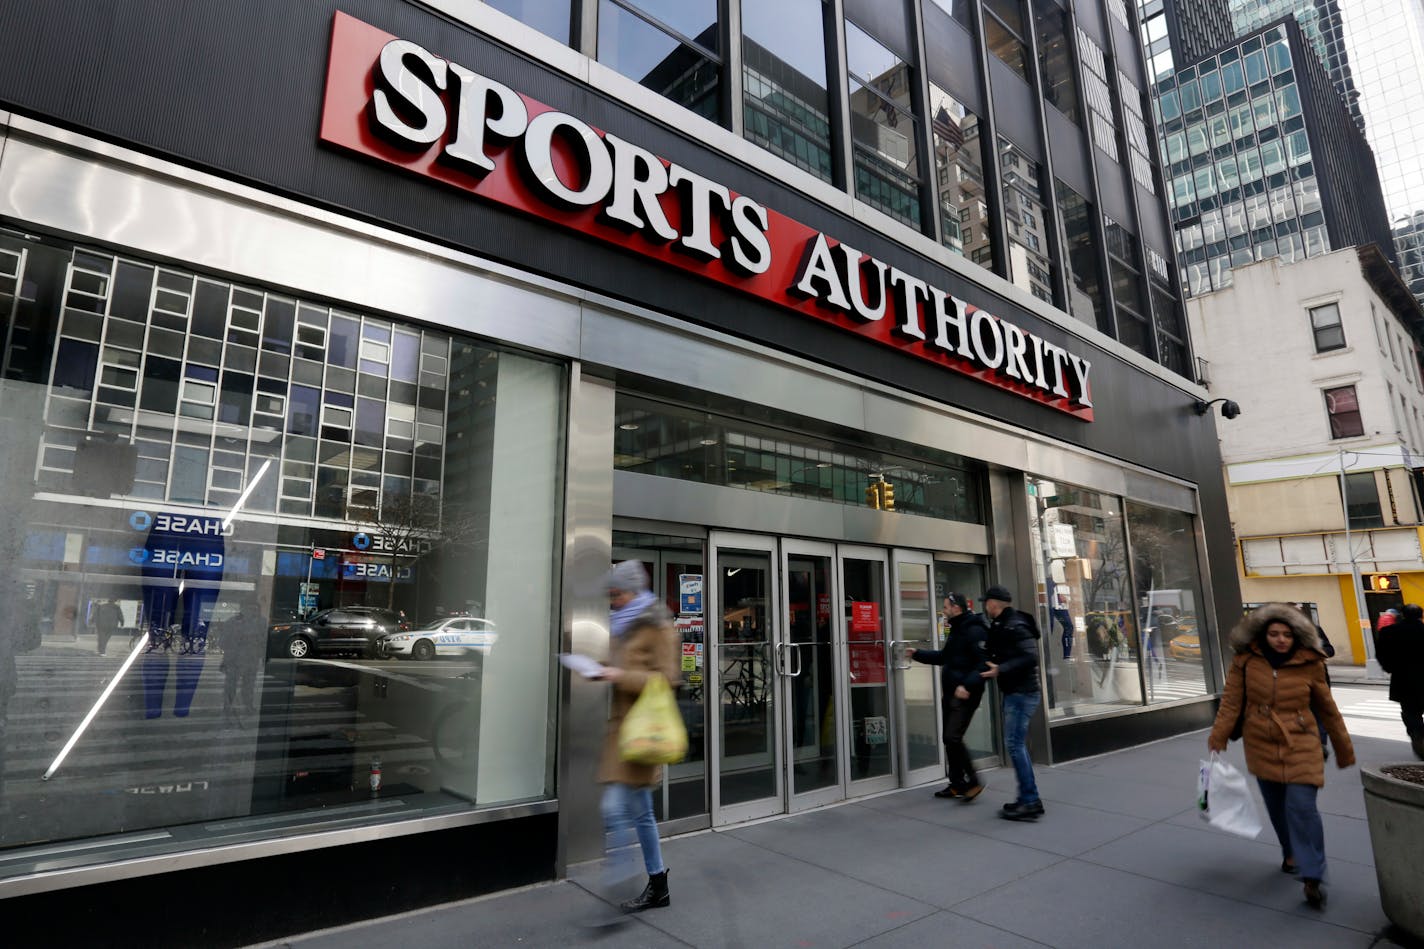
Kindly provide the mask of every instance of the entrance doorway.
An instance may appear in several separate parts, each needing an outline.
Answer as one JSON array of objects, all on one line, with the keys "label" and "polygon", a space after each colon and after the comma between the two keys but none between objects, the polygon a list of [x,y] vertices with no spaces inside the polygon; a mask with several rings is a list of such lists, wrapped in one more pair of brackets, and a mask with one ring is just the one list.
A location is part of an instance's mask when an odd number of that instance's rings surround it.
[{"label": "entrance doorway", "polygon": [[708,753],[713,824],[726,824],[809,808],[867,793],[934,780],[942,774],[935,670],[905,661],[905,649],[934,647],[936,611],[931,601],[933,565],[929,554],[713,531],[708,540],[706,663]]}]

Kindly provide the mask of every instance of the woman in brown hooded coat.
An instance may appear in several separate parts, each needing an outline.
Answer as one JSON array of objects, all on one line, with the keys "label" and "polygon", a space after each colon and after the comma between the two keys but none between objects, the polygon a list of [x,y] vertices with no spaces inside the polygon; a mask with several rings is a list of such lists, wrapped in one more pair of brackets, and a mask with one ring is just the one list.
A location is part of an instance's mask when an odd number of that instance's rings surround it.
[{"label": "woman in brown hooded coat", "polygon": [[1355,761],[1352,743],[1326,680],[1324,659],[1314,625],[1289,604],[1272,603],[1253,611],[1233,630],[1230,641],[1235,650],[1217,716],[1207,743],[1212,752],[1224,751],[1233,728],[1240,716],[1248,772],[1256,777],[1283,854],[1282,871],[1301,874],[1307,902],[1317,908],[1325,902],[1321,884],[1325,874],[1323,826],[1316,805],[1317,792],[1324,783],[1324,764],[1317,715],[1335,746],[1337,766],[1344,769]]}]

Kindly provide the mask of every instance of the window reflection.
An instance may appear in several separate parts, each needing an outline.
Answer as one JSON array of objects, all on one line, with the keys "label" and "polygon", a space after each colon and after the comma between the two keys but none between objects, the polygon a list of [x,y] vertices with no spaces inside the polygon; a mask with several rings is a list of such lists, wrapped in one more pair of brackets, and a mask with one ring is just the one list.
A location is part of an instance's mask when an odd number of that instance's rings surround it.
[{"label": "window reflection", "polygon": [[1108,709],[1142,705],[1143,693],[1139,666],[1143,648],[1129,571],[1127,541],[1118,498],[1075,486],[1032,477],[1027,482],[1037,585],[1038,619],[1043,632],[1042,647],[1048,688],[1047,703],[1049,717],[1067,717]]},{"label": "window reflection", "polygon": [[858,198],[916,229],[921,227],[921,192],[917,123],[912,100],[914,75],[910,65],[847,19],[845,23],[855,185]]},{"label": "window reflection", "polygon": [[570,40],[571,13],[569,0],[486,0],[491,6],[563,43],[568,44]]},{"label": "window reflection", "polygon": [[1010,243],[1009,271],[1012,282],[1044,301],[1053,302],[1053,265],[1050,261],[1047,235],[1048,219],[1045,213],[1045,183],[1038,164],[1007,139],[999,137],[1002,184],[1004,225],[1007,230]]},{"label": "window reflection", "polygon": [[1149,703],[1166,702],[1208,694],[1206,627],[1192,517],[1187,514],[1128,502],[1126,506],[1129,539],[1131,543],[1138,619],[1142,633],[1146,698]]},{"label": "window reflection", "polygon": [[989,269],[993,268],[993,251],[984,188],[983,157],[979,118],[957,99],[936,85],[930,84],[930,99],[936,166],[936,183],[942,228],[941,243],[955,252]]},{"label": "window reflection", "polygon": [[1070,311],[1076,318],[1105,332],[1112,334],[1112,321],[1104,302],[1099,275],[1100,257],[1091,204],[1060,180],[1057,184],[1058,201],[1065,235],[1065,247],[1072,277],[1070,291]]},{"label": "window reflection", "polygon": [[856,506],[868,505],[872,483],[890,485],[894,511],[982,524],[980,475],[968,460],[954,454],[938,452],[913,457],[794,433],[799,420],[787,416],[785,429],[666,403],[619,391],[616,401],[615,469]]},{"label": "window reflection", "polygon": [[[0,721],[10,721],[0,766],[5,847],[184,825],[183,840],[211,843],[259,829],[277,833],[325,819],[374,820],[543,797],[549,793],[549,673],[555,569],[544,539],[554,533],[562,452],[563,367],[486,347],[448,331],[396,322],[156,262],[0,231],[0,309],[11,321],[1,352],[0,422],[7,433],[0,498]],[[458,614],[519,635],[399,639],[413,626]],[[111,680],[117,683],[98,716],[47,785],[37,775]],[[529,503],[492,505],[492,485],[516,477]],[[393,655],[444,660],[394,666]],[[499,716],[500,727],[480,729],[485,713]],[[5,768],[24,758],[40,768]]]},{"label": "window reflection", "polygon": [[649,0],[601,0],[599,10],[598,60],[656,92],[713,121],[720,119],[718,95],[721,67],[716,6],[708,0],[686,3]]},{"label": "window reflection", "polygon": [[747,4],[742,7],[744,100],[743,113],[747,139],[829,182],[832,178],[831,130],[824,29],[825,0],[784,0],[775,4]]},{"label": "window reflection", "polygon": [[1079,122],[1078,103],[1079,99],[1077,83],[1068,37],[1068,13],[1052,0],[1033,0],[1035,23],[1037,32],[1041,74],[1045,98],[1074,123]]}]

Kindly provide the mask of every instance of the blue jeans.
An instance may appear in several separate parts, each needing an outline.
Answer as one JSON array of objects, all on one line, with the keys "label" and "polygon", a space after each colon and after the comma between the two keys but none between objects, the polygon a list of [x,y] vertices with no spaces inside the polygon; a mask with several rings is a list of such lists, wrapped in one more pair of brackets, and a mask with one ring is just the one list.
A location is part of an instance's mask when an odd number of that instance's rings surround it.
[{"label": "blue jeans", "polygon": [[1022,804],[1032,804],[1040,801],[1026,739],[1029,724],[1041,702],[1041,695],[1037,691],[1030,693],[1010,693],[1003,696],[1004,737],[1006,750],[1015,770],[1018,786],[1018,802]]},{"label": "blue jeans", "polygon": [[651,790],[617,783],[605,785],[601,806],[605,835],[605,881],[611,884],[632,875],[631,860],[631,847],[635,833],[643,855],[646,872],[651,876],[663,872],[664,868],[661,855],[659,836],[653,809]]},{"label": "blue jeans", "polygon": [[1281,845],[1283,858],[1294,860],[1303,879],[1324,880],[1326,864],[1322,821],[1316,803],[1318,788],[1303,784],[1285,784],[1258,778],[1258,783],[1270,820]]}]

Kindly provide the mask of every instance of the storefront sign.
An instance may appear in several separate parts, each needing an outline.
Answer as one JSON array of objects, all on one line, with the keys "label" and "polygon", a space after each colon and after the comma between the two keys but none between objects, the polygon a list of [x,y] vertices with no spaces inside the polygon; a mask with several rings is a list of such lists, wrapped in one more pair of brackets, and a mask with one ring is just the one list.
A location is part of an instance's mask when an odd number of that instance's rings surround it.
[{"label": "storefront sign", "polygon": [[880,627],[879,612],[879,604],[871,601],[853,601],[851,604],[850,633],[878,633]]},{"label": "storefront sign", "polygon": [[850,618],[848,634],[851,681],[853,686],[886,684],[887,674],[884,643],[879,638],[880,628],[879,603],[871,601],[852,601],[850,605]]},{"label": "storefront sign", "polygon": [[718,281],[758,297],[1089,421],[1093,418],[1087,360],[940,289],[625,140],[551,108],[477,72],[339,12],[335,15],[320,135],[322,140]]},{"label": "storefront sign", "polygon": [[232,523],[225,524],[222,518],[188,515],[166,512],[157,512],[135,511],[129,517],[129,523],[132,529],[153,534],[167,534],[185,536],[210,537],[231,537],[234,532]]}]

